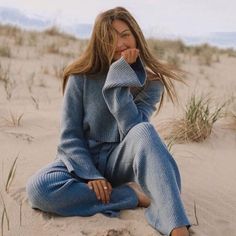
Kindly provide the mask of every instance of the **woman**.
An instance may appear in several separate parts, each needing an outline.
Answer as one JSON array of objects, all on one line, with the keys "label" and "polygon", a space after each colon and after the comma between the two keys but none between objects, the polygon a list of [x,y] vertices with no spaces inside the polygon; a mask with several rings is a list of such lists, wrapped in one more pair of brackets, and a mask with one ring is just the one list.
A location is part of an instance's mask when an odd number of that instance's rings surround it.
[{"label": "woman", "polygon": [[120,210],[134,208],[138,206],[147,208],[145,214],[148,221],[151,225],[163,234],[174,236],[184,236],[189,235],[188,230],[190,226],[180,196],[180,177],[177,165],[154,128],[149,122],[150,117],[156,109],[157,102],[162,102],[164,87],[172,100],[175,98],[175,94],[172,79],[179,79],[169,68],[163,65],[154,58],[148,48],[141,30],[136,21],[126,9],[121,7],[117,7],[99,14],[96,20],[91,38],[85,51],[78,60],[67,67],[64,72],[63,89],[64,96],[62,112],[60,144],[58,144],[57,157],[55,161],[37,172],[27,183],[27,191],[29,200],[33,208],[37,208],[47,212],[52,212],[64,216],[88,216],[101,213],[111,216],[117,216]]}]

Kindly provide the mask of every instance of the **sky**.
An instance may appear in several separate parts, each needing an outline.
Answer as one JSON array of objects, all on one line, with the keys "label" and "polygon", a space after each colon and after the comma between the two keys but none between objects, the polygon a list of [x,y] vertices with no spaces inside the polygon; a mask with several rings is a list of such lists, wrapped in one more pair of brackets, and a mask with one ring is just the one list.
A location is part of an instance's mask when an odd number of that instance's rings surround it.
[{"label": "sky", "polygon": [[100,12],[118,6],[122,6],[128,9],[135,18],[143,30],[151,34],[160,35],[165,34],[176,35],[197,36],[206,34],[212,32],[236,32],[236,16],[235,12],[236,6],[236,0],[0,0],[0,7],[2,6],[13,7],[24,11],[29,14],[35,14],[43,17],[46,16],[54,19],[56,23],[69,24],[75,22],[93,24],[96,17]]}]

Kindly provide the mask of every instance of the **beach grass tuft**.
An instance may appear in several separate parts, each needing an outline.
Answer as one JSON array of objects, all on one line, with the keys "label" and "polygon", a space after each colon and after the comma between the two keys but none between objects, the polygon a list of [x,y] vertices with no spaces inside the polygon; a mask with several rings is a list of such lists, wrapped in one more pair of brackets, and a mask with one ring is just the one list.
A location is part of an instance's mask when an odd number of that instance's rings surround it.
[{"label": "beach grass tuft", "polygon": [[9,111],[9,117],[6,117],[2,116],[2,119],[5,123],[5,125],[10,126],[16,127],[21,126],[21,123],[24,113],[22,113],[19,115],[15,114],[11,111]]},{"label": "beach grass tuft", "polygon": [[209,137],[212,131],[213,124],[224,115],[224,108],[226,104],[218,105],[213,108],[211,106],[211,100],[203,96],[199,97],[195,96],[197,95],[192,95],[189,101],[188,101],[184,110],[184,114],[182,118],[178,119],[171,120],[168,124],[170,132],[164,136],[168,141],[167,147],[168,145],[169,149],[175,143],[198,142],[202,141]]}]

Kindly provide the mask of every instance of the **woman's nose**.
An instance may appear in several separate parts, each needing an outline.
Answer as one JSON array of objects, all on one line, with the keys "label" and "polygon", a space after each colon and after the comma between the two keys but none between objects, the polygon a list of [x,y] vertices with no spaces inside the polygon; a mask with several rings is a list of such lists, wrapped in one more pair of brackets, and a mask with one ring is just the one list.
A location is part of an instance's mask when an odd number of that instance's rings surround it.
[{"label": "woman's nose", "polygon": [[119,35],[117,41],[117,46],[118,48],[122,48],[122,46],[124,45],[124,41],[123,40]]}]

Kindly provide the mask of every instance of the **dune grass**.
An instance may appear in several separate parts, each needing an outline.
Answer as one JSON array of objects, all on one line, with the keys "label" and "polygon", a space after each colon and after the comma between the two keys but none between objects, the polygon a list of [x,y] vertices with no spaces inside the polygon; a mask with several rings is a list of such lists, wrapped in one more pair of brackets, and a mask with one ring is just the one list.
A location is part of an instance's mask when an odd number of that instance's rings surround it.
[{"label": "dune grass", "polygon": [[51,36],[58,36],[64,38],[70,39],[72,40],[76,40],[76,37],[70,34],[64,32],[56,26],[55,25],[53,26],[48,28],[43,31],[44,34]]},{"label": "dune grass", "polygon": [[198,226],[199,224],[199,222],[197,214],[197,206],[195,200],[194,203],[194,214],[196,222],[196,223],[192,225]]},{"label": "dune grass", "polygon": [[0,33],[1,35],[5,35],[11,38],[15,38],[17,34],[21,32],[21,29],[19,27],[10,25],[11,24],[0,24]]},{"label": "dune grass", "polygon": [[33,96],[31,94],[31,98],[35,106],[36,110],[39,110],[39,99],[37,99]]},{"label": "dune grass", "polygon": [[10,69],[9,65],[7,68],[3,67],[1,63],[0,64],[0,82],[1,82],[5,83],[8,79],[9,81],[9,75]]},{"label": "dune grass", "polygon": [[10,64],[9,64],[5,67],[4,68],[0,62],[0,82],[4,82],[3,83],[6,94],[7,101],[8,100],[10,100],[12,96],[13,92],[14,88],[15,90],[16,85],[16,81],[11,78],[10,75]]},{"label": "dune grass", "polygon": [[19,115],[12,113],[12,111],[9,111],[9,117],[7,118],[2,116],[2,120],[4,120],[5,124],[5,125],[10,126],[16,127],[21,126],[21,123],[24,113],[22,113]]},{"label": "dune grass", "polygon": [[6,57],[10,58],[11,56],[11,50],[9,46],[7,45],[3,46],[0,46],[0,57]]},{"label": "dune grass", "polygon": [[3,211],[1,217],[1,235],[4,235],[4,219],[6,219],[7,225],[8,232],[10,230],[10,226],[8,214],[6,208],[6,207],[3,196],[0,190],[0,195],[3,207]]},{"label": "dune grass", "polygon": [[[1,216],[1,235],[4,235],[4,219],[6,219],[7,226],[8,232],[10,229],[10,222],[9,217],[7,211],[6,205],[4,200],[2,192],[0,190],[0,195],[3,207],[3,210]],[[14,177],[16,169],[16,164],[17,160],[19,157],[19,152],[18,154],[14,160],[8,174],[7,179],[5,186],[5,192],[7,193],[9,192],[9,188]],[[21,222],[21,219],[20,220]]]},{"label": "dune grass", "polygon": [[5,187],[5,191],[8,193],[9,192],[9,188],[13,180],[15,174],[16,168],[16,164],[17,160],[19,157],[19,152],[18,154],[14,160],[10,169],[8,175]]},{"label": "dune grass", "polygon": [[213,125],[219,118],[223,117],[224,113],[224,108],[226,104],[218,105],[212,108],[211,104],[211,100],[206,97],[200,96],[202,97],[197,97],[196,95],[192,95],[190,99],[187,103],[184,112],[183,117],[177,120],[173,120],[168,123],[169,129],[170,130],[169,134],[164,135],[168,142],[167,146],[170,148],[175,143],[197,142],[201,142],[211,135]]},{"label": "dune grass", "polygon": [[19,222],[20,220],[20,226],[22,226],[22,202],[20,202],[20,217]]}]

